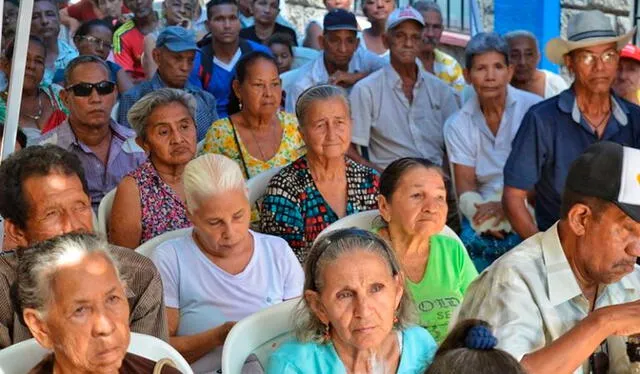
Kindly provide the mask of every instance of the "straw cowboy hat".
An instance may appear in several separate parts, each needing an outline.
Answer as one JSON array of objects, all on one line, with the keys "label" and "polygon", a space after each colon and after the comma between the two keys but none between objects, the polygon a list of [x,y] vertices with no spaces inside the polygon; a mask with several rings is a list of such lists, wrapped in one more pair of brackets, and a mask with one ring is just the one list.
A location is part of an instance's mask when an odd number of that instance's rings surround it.
[{"label": "straw cowboy hat", "polygon": [[551,61],[557,64],[564,64],[563,56],[568,53],[574,50],[591,46],[612,43],[617,43],[617,49],[621,50],[631,39],[636,30],[635,27],[630,31],[625,34],[619,36],[606,15],[598,10],[579,12],[570,18],[567,29],[567,40],[558,37],[550,40],[547,44],[545,49],[546,57]]}]

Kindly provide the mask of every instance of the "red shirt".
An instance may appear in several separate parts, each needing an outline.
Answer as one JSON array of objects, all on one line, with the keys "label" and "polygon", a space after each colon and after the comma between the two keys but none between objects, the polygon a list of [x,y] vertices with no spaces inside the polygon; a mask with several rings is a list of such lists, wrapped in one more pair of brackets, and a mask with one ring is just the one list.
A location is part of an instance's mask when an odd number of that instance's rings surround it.
[{"label": "red shirt", "polygon": [[[74,18],[81,22],[89,21],[98,18],[98,15],[94,11],[94,6],[91,0],[82,0],[77,3],[66,7],[68,13],[70,17]],[[121,9],[123,14],[129,13],[129,10],[123,4]]]},{"label": "red shirt", "polygon": [[126,71],[132,73],[133,79],[145,79],[145,74],[142,65],[141,60],[144,49],[144,36],[135,25],[134,20],[129,20],[117,29],[113,36],[113,52],[115,62],[119,65]]}]

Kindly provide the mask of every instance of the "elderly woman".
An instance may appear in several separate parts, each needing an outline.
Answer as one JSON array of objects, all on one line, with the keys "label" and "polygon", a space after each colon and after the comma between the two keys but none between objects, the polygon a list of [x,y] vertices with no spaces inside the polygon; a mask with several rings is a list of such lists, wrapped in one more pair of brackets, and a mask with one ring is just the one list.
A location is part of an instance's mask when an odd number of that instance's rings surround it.
[{"label": "elderly woman", "polygon": [[357,229],[343,229],[328,234],[320,238],[314,245],[305,264],[304,298],[300,303],[294,319],[296,340],[284,343],[271,357],[266,373],[319,373],[384,373],[423,374],[433,358],[437,344],[428,332],[420,327],[412,325],[415,307],[406,291],[404,276],[394,252],[384,240],[369,232]]},{"label": "elderly woman", "polygon": [[233,95],[229,107],[229,117],[214,122],[208,132],[204,142],[204,152],[222,154],[234,160],[241,168],[246,179],[250,178],[274,167],[285,166],[305,154],[304,143],[298,129],[298,122],[292,114],[279,111],[282,98],[281,82],[279,77],[277,64],[273,57],[263,52],[255,51],[244,55],[236,65],[236,77],[232,83]]},{"label": "elderly woman", "polygon": [[276,176],[272,178],[266,191],[261,210],[261,231],[282,237],[289,242],[300,262],[304,262],[308,250],[318,234],[330,224],[347,215],[377,208],[375,197],[378,189],[379,176],[377,172],[366,166],[359,164],[345,156],[351,142],[351,115],[349,103],[344,89],[330,85],[319,85],[308,89],[299,96],[296,107],[296,113],[301,125],[300,129],[304,140],[307,145],[307,154],[283,169]]},{"label": "elderly woman", "polygon": [[468,286],[478,274],[464,247],[455,239],[439,234],[445,226],[447,215],[447,203],[444,176],[442,169],[426,159],[410,158],[402,158],[391,163],[383,172],[380,181],[380,193],[378,200],[382,223],[375,231],[390,242],[404,270],[408,289],[416,303],[420,314],[420,324],[428,330],[438,343],[446,337],[449,321],[455,309],[461,302]]},{"label": "elderly woman", "polygon": [[458,112],[449,119],[445,127],[445,141],[455,177],[456,190],[459,196],[459,208],[463,215],[461,238],[469,251],[477,269],[481,271],[506,251],[518,244],[521,239],[512,231],[511,226],[503,211],[501,201],[503,186],[503,169],[511,149],[511,144],[518,130],[523,117],[530,107],[540,101],[542,97],[508,86],[515,68],[509,61],[509,47],[503,38],[494,33],[480,33],[473,37],[467,45],[465,53],[466,66],[464,73],[467,80],[473,87],[476,93]]},{"label": "elderly woman", "polygon": [[136,141],[148,154],[148,160],[122,179],[117,189],[112,209],[109,227],[109,240],[114,244],[129,248],[135,248],[146,241],[165,232],[188,227],[192,225],[187,215],[183,175],[186,166],[195,156],[197,143],[194,117],[196,102],[192,95],[181,90],[168,88],[164,88],[148,94],[133,105],[128,114],[128,120],[137,133]]},{"label": "elderly woman", "polygon": [[240,169],[237,164],[225,156],[208,154],[199,157],[189,163],[184,172],[184,184],[188,214],[195,227],[180,237],[161,244],[151,258],[158,268],[162,278],[170,338],[170,342],[191,364],[196,373],[220,371],[221,367],[221,351],[227,334],[235,322],[264,308],[301,295],[304,278],[303,272],[292,251],[283,239],[249,230],[250,208],[246,184]]},{"label": "elderly woman", "polygon": [[149,374],[158,372],[165,373],[180,373],[176,369],[127,352],[130,341],[129,316],[129,306],[124,284],[115,261],[107,250],[109,243],[91,234],[72,234],[63,235],[40,243],[22,253],[18,264],[16,310],[40,346],[54,351],[28,372],[32,374],[73,373],[118,373]]},{"label": "elderly woman", "polygon": [[383,39],[383,36],[386,30],[386,25],[387,19],[396,6],[395,0],[362,0],[362,11],[372,26],[365,29],[359,35],[360,40],[359,47],[385,58],[389,60],[389,50]]}]

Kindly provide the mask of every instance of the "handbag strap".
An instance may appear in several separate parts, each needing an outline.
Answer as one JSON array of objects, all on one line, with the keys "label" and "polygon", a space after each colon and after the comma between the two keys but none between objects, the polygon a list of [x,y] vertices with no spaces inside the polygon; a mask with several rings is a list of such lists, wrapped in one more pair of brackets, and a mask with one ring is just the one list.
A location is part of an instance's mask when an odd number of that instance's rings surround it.
[{"label": "handbag strap", "polygon": [[241,161],[243,168],[247,177],[247,180],[251,178],[251,176],[247,167],[244,157],[241,145],[240,145],[235,125],[232,120],[231,117],[228,117],[232,130],[234,138],[238,151]]}]

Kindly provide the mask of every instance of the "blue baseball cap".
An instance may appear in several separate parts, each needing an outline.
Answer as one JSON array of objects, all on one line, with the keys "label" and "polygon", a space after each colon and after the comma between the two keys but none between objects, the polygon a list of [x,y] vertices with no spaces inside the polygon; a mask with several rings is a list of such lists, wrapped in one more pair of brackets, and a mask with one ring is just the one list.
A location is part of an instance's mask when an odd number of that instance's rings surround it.
[{"label": "blue baseball cap", "polygon": [[193,50],[197,50],[196,38],[194,32],[179,26],[166,26],[160,33],[156,41],[156,48],[165,47],[173,52],[181,52]]},{"label": "blue baseball cap", "polygon": [[324,31],[347,30],[358,31],[358,26],[356,18],[354,14],[350,12],[343,9],[336,8],[329,11],[325,16],[323,22],[323,27]]}]

